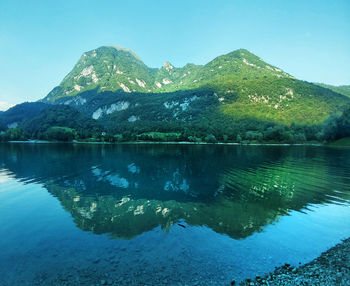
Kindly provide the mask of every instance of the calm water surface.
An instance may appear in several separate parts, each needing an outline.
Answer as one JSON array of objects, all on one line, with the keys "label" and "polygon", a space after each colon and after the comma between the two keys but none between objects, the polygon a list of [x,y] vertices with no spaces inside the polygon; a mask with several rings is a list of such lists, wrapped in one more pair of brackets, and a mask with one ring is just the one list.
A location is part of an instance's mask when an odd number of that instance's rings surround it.
[{"label": "calm water surface", "polygon": [[103,280],[120,285],[227,285],[232,281],[263,274],[287,262],[293,265],[307,263],[321,253],[350,235],[350,149],[299,146],[292,147],[192,145],[58,145],[2,144],[0,151],[0,285],[93,285]]}]

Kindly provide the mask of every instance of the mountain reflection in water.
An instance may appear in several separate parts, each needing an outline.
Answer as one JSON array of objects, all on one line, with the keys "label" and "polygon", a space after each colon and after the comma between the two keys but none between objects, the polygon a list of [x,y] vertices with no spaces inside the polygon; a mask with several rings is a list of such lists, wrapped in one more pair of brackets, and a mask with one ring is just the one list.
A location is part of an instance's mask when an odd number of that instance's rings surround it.
[{"label": "mountain reflection in water", "polygon": [[245,238],[261,230],[292,210],[301,211],[307,209],[309,205],[333,203],[340,204],[349,202],[350,196],[350,150],[310,147],[272,147],[197,145],[117,145],[110,146],[77,145],[50,145],[9,144],[1,146],[0,160],[2,169],[24,182],[34,182],[42,184],[51,194],[57,198],[65,209],[70,212],[78,228],[98,234],[108,233],[111,237],[129,239],[160,226],[167,232],[173,225],[182,222],[195,226],[206,226],[218,233],[225,234],[236,239]]}]

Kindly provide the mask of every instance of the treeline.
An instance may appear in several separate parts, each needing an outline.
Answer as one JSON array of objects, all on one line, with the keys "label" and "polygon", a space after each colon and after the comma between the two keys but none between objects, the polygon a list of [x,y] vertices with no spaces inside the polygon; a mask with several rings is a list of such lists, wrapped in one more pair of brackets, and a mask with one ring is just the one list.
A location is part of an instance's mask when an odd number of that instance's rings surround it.
[{"label": "treeline", "polygon": [[[82,141],[113,142],[142,141],[172,141],[205,142],[213,143],[218,142],[233,142],[246,144],[253,143],[287,143],[292,144],[310,142],[330,142],[350,135],[350,108],[346,109],[341,115],[335,115],[318,125],[300,125],[292,124],[288,126],[266,121],[247,118],[233,121],[222,115],[205,113],[192,121],[166,121],[138,120],[132,123],[115,121],[109,128],[102,126],[101,122],[89,118],[73,108],[65,105],[50,105],[31,118],[21,121],[16,128],[6,128],[3,118],[0,118],[0,141],[8,141],[36,139],[42,140],[67,141],[77,140]],[[12,111],[13,117],[17,115]]]},{"label": "treeline", "polygon": [[[0,141],[21,141],[31,139],[48,140],[71,141],[75,139],[84,139],[101,136],[102,128],[95,120],[89,118],[70,106],[62,105],[50,105],[39,103],[34,103],[24,108],[26,112],[22,113],[22,105],[1,115],[0,120]],[[9,121],[13,127],[7,129]],[[38,112],[38,106],[40,106],[40,110]]]}]

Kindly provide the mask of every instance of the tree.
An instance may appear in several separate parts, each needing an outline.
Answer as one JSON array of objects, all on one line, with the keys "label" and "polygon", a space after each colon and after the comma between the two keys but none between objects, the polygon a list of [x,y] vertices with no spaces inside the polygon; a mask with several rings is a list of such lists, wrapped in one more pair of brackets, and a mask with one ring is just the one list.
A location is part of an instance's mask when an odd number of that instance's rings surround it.
[{"label": "tree", "polygon": [[9,140],[26,140],[27,138],[27,136],[23,130],[19,128],[11,128],[13,129],[9,129],[6,131],[7,137],[8,135]]},{"label": "tree", "polygon": [[299,143],[304,143],[306,140],[305,134],[303,133],[298,133],[294,135],[294,142]]},{"label": "tree", "polygon": [[324,121],[322,131],[324,139],[328,141],[336,139],[338,131],[338,116],[334,115],[332,116],[331,116],[326,120]]},{"label": "tree", "polygon": [[186,139],[190,142],[202,142],[202,139],[194,136],[190,136]]},{"label": "tree", "polygon": [[206,136],[204,140],[206,141],[204,142],[211,143],[216,143],[217,141],[216,137],[212,134],[210,134]]},{"label": "tree", "polygon": [[77,134],[75,130],[70,128],[54,126],[49,128],[46,133],[46,136],[48,140],[69,141],[72,141],[76,136]]},{"label": "tree", "polygon": [[350,108],[346,110],[345,110],[338,120],[337,121],[337,137],[340,138],[350,136]]}]

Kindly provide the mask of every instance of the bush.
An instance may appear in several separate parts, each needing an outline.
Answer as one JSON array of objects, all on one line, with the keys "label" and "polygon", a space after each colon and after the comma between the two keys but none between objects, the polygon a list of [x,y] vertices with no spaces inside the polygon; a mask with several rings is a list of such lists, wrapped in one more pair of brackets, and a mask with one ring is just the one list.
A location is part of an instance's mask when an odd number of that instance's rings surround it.
[{"label": "bush", "polygon": [[190,136],[187,138],[189,142],[202,142],[202,139],[194,136]]},{"label": "bush", "polygon": [[123,135],[121,134],[116,134],[113,136],[114,142],[122,142],[123,140]]},{"label": "bush", "polygon": [[144,133],[137,135],[137,139],[141,140],[150,141],[165,141],[163,142],[172,141],[179,141],[181,135],[180,133],[168,132],[170,133],[162,132],[146,132],[148,133]]},{"label": "bush", "polygon": [[297,143],[304,143],[306,141],[306,137],[304,133],[298,133],[294,135],[294,141]]},{"label": "bush", "polygon": [[247,131],[245,135],[245,139],[252,141],[256,140],[257,141],[261,142],[263,138],[263,134],[261,132],[257,131]]},{"label": "bush", "polygon": [[46,136],[48,140],[69,141],[71,141],[76,138],[76,131],[73,129],[65,127],[61,127],[56,126],[49,128],[46,132]]},{"label": "bush", "polygon": [[206,141],[204,142],[211,143],[216,143],[217,141],[216,137],[212,134],[210,134],[206,136],[204,140]]}]

